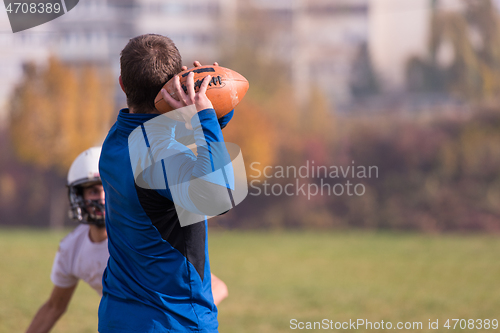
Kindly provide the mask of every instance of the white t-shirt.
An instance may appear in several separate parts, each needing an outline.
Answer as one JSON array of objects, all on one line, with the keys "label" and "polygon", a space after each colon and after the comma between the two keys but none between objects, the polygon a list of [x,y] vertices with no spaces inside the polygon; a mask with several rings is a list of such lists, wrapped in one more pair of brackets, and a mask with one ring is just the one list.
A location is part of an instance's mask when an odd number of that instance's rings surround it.
[{"label": "white t-shirt", "polygon": [[79,279],[81,279],[86,282],[102,296],[102,278],[109,256],[107,244],[107,240],[98,243],[94,243],[90,240],[89,233],[90,229],[89,225],[81,224],[60,242],[59,249],[55,257],[51,275],[51,279],[54,284],[59,287],[66,288],[76,285]]}]

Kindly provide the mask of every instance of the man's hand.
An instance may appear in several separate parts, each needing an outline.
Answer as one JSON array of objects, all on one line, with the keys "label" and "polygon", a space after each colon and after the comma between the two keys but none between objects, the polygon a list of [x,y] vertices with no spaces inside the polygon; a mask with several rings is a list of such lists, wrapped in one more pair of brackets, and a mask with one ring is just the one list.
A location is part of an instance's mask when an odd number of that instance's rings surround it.
[{"label": "man's hand", "polygon": [[161,94],[166,101],[172,108],[177,109],[190,105],[195,104],[196,108],[198,112],[205,109],[209,108],[213,108],[212,104],[206,95],[206,90],[211,79],[211,75],[207,75],[202,82],[198,92],[195,93],[194,84],[194,73],[190,72],[187,77],[186,82],[187,93],[182,89],[179,76],[174,77],[174,90],[179,100],[176,100],[164,89],[161,90]]},{"label": "man's hand", "polygon": [[[174,90],[179,100],[175,100],[165,89],[161,90],[162,97],[174,110],[182,108],[186,106],[195,104],[196,112],[209,108],[213,108],[213,105],[206,95],[206,90],[211,79],[211,75],[207,75],[204,79],[198,91],[195,94],[194,85],[194,73],[190,72],[187,77],[186,82],[187,93],[182,89],[179,76],[175,76],[174,81]],[[186,124],[186,128],[191,129],[191,119],[194,114],[189,114],[185,112],[180,112]]]}]

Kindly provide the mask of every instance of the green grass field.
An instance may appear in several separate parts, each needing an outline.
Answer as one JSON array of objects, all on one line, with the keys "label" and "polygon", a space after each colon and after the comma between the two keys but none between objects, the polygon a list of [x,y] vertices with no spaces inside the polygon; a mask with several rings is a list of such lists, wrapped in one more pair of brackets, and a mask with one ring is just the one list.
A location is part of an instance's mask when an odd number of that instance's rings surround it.
[{"label": "green grass field", "polygon": [[[500,241],[497,237],[481,235],[465,236],[437,236],[406,234],[346,232],[339,233],[287,232],[270,233],[258,232],[210,232],[209,241],[212,271],[228,284],[229,296],[219,307],[220,333],[241,333],[291,332],[290,321],[311,322],[327,319],[340,322],[361,319],[377,322],[423,322],[423,330],[396,330],[391,331],[445,332],[454,331],[442,327],[446,319],[500,319]],[[52,286],[49,278],[53,258],[59,242],[66,232],[58,232],[0,229],[0,333],[23,332],[38,308],[48,296]],[[69,309],[52,332],[96,332],[99,296],[84,283],[80,283]],[[439,320],[440,330],[428,330],[429,319]],[[466,329],[471,332],[484,331],[498,331],[500,327],[495,330]],[[355,331],[382,331],[361,328]]]}]

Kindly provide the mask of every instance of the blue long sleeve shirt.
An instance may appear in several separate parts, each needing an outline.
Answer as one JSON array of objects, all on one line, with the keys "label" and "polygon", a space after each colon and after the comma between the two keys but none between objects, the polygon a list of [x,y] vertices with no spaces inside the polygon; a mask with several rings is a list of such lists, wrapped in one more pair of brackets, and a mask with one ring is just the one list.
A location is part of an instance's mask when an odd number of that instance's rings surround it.
[{"label": "blue long sleeve shirt", "polygon": [[[165,126],[160,132],[156,133],[161,127],[148,127],[147,123],[159,115],[153,114],[131,114],[125,109],[120,112],[103,145],[100,161],[100,173],[106,195],[106,225],[110,258],[103,277],[103,295],[99,309],[99,333],[116,332],[218,332],[217,309],[214,304],[211,289],[211,278],[207,242],[207,220],[181,227],[174,202],[172,187],[176,185],[189,185],[189,180],[206,177],[217,168],[212,157],[213,148],[221,150],[222,157],[225,153],[220,143],[225,142],[214,109],[208,109],[198,112],[199,124],[194,127],[194,140],[201,145],[197,155],[175,140],[175,125]],[[155,161],[149,160],[150,169],[133,170],[137,167],[131,160],[129,141],[132,132],[139,129],[143,132],[149,155]],[[196,214],[204,214],[203,207],[192,202],[189,186],[181,187],[177,194],[185,197],[184,204],[189,211],[196,210]],[[158,182],[156,169],[162,169],[164,188],[155,186]],[[153,137],[165,139],[165,144],[147,142]],[[176,173],[174,185],[166,174]],[[137,180],[140,173],[145,187]],[[225,183],[229,188],[231,180],[226,177]],[[156,159],[163,154],[170,158]]]}]

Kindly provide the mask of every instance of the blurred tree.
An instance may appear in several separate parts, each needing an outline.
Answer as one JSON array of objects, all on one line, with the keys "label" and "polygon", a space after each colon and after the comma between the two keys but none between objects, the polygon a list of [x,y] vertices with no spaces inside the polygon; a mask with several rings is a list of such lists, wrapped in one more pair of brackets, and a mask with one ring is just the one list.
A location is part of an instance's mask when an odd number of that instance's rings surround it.
[{"label": "blurred tree", "polygon": [[410,58],[407,65],[407,76],[408,88],[413,91],[445,91],[464,98],[477,101],[494,98],[500,93],[500,20],[498,12],[491,0],[462,0],[465,5],[465,11],[447,11],[440,8],[438,1],[434,1],[434,9],[432,14],[429,44],[429,54],[428,59]]},{"label": "blurred tree", "polygon": [[103,136],[113,114],[112,87],[98,75],[97,70],[89,65],[80,70],[69,67],[52,56],[45,69],[32,64],[25,64],[23,80],[15,89],[11,99],[10,108],[10,120],[12,141],[16,151],[20,158],[45,170],[55,168],[61,175],[65,175],[71,163],[80,152],[103,141]]},{"label": "blurred tree", "polygon": [[250,165],[255,162],[259,162],[252,167],[261,171],[266,165],[272,165],[275,161],[277,145],[276,142],[276,127],[262,108],[251,101],[244,100],[238,107],[232,120],[223,131],[225,140],[238,144],[241,148],[246,168],[247,174],[255,174],[255,172],[250,173]]},{"label": "blurred tree", "polygon": [[379,92],[379,86],[378,79],[373,66],[370,55],[369,50],[367,43],[363,43],[360,47],[356,56],[353,63],[352,70],[352,76],[350,86],[352,93],[355,97],[361,97],[375,94]]},{"label": "blurred tree", "polygon": [[[325,152],[335,133],[335,125],[333,111],[318,87],[308,87],[312,93],[305,106],[301,108],[298,104],[291,81],[292,71],[298,70],[289,64],[290,59],[284,59],[283,55],[293,49],[293,43],[289,38],[292,20],[280,11],[272,10],[264,10],[255,6],[252,2],[241,2],[235,34],[236,38],[221,40],[226,58],[221,60],[225,65],[243,74],[250,83],[250,88],[244,100],[236,110],[235,118],[225,132],[234,142],[241,145],[246,160],[262,162],[262,167],[278,161],[280,165],[301,165],[307,155],[304,150],[309,150],[312,146],[318,150],[317,155],[328,156]],[[275,43],[279,38],[285,38],[284,43]],[[254,148],[248,147],[251,142]]]},{"label": "blurred tree", "polygon": [[224,52],[220,63],[243,74],[251,84],[246,99],[250,98],[259,103],[265,102],[282,89],[283,85],[289,85],[290,74],[283,60],[279,55],[283,51],[273,42],[283,29],[289,29],[290,23],[274,16],[272,12],[256,8],[252,2],[239,2],[240,10],[235,31],[231,32],[237,37],[229,39],[220,38],[221,48]]},{"label": "blurred tree", "polygon": [[[99,75],[96,68],[88,65],[78,69],[64,64],[52,56],[44,67],[30,63],[24,64],[24,76],[14,91],[10,101],[10,134],[14,149],[21,161],[34,166],[46,173],[46,179],[53,179],[58,176],[64,176],[75,157],[84,150],[101,143],[113,113],[113,91],[106,74]],[[51,225],[60,226],[64,221],[64,215],[60,212],[65,204],[64,199],[64,192],[60,185],[52,184],[46,190],[50,193]]]},{"label": "blurred tree", "polygon": [[250,84],[249,90],[243,101],[236,109],[234,118],[224,131],[224,136],[228,141],[236,143],[241,147],[248,173],[250,164],[259,161],[260,165],[254,165],[254,169],[261,169],[269,165],[273,165],[278,159],[283,147],[289,145],[288,139],[293,142],[298,137],[297,132],[298,123],[296,121],[298,109],[294,106],[294,101],[284,63],[274,53],[272,40],[278,26],[268,12],[256,8],[250,3],[242,2],[235,32],[235,38],[221,40],[221,49],[225,50],[223,58],[220,63],[241,73],[247,78]]}]

